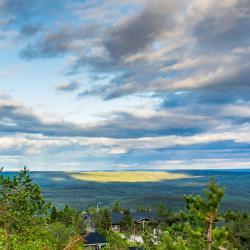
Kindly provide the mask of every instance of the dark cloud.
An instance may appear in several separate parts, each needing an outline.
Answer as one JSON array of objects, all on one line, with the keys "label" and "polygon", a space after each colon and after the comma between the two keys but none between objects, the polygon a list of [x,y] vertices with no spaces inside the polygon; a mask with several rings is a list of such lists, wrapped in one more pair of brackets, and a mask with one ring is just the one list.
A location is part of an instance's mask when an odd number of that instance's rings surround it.
[{"label": "dark cloud", "polygon": [[112,115],[114,118],[103,122],[96,125],[95,129],[98,136],[106,136],[114,138],[134,138],[151,136],[168,135],[190,135],[194,134],[199,133],[209,128],[213,122],[209,123],[205,122],[205,120],[198,117],[187,116],[183,116],[182,114],[177,115],[171,114],[161,114],[163,115],[156,114],[151,116],[145,117],[138,115],[125,112],[113,113]]},{"label": "dark cloud", "polygon": [[111,73],[118,72],[122,67],[123,66],[119,67],[120,63],[118,61],[115,65],[115,61],[112,58],[101,55],[91,56],[82,55],[84,56],[81,56],[75,61],[71,64],[69,69],[66,74],[69,75],[73,75],[81,72],[84,68],[89,68],[95,75],[96,73],[98,78],[98,74],[106,73]]},{"label": "dark cloud", "polygon": [[158,36],[164,32],[173,30],[176,26],[175,13],[176,15],[176,5],[174,5],[172,1],[165,2],[161,1],[154,1],[156,2],[147,5],[143,11],[138,14],[131,16],[125,18],[115,25],[109,34],[109,38],[105,41],[105,45],[112,58],[119,58],[125,55],[132,54],[145,49],[149,45],[156,40]]},{"label": "dark cloud", "polygon": [[[181,51],[192,60],[201,57],[204,53],[210,53],[205,60],[192,66],[190,65],[182,68],[175,67],[164,74],[161,70],[163,65],[172,66],[182,64],[186,58],[174,51],[169,54],[170,58],[163,59],[165,54],[157,57],[152,53],[153,59],[150,58],[151,51],[146,47],[154,41],[158,41],[160,34],[169,30],[171,31],[166,24],[162,26],[168,19],[161,19],[164,12],[164,8],[160,9],[156,3],[153,8],[148,6],[143,11],[132,18],[123,20],[115,26],[114,30],[109,35],[109,40],[105,42],[106,47],[114,61],[110,62],[116,65],[110,70],[123,72],[125,73],[121,76],[116,77],[107,86],[95,87],[80,94],[80,96],[91,95],[100,95],[106,100],[136,93],[150,93],[167,94],[174,91],[182,91],[190,89],[200,89],[201,92],[206,91],[212,95],[218,96],[217,92],[230,93],[232,98],[227,101],[241,98],[239,95],[249,91],[249,73],[250,71],[248,46],[250,43],[249,20],[249,6],[248,1],[236,1],[236,4],[231,6],[229,2],[221,3],[218,7],[215,1],[211,1],[211,5],[204,9],[199,14],[198,9],[194,16],[195,21],[188,23],[189,17],[187,17],[186,23],[177,23],[178,28],[186,31],[182,34],[188,36],[191,29],[194,43],[190,39],[191,45],[186,44],[178,50]],[[141,52],[141,59],[122,64],[117,60],[123,57],[127,58],[131,55],[136,57],[138,52]],[[151,15],[155,15],[160,18],[155,20],[156,29],[153,28],[154,22]],[[240,47],[242,51],[247,50],[239,54],[232,52]],[[175,25],[174,19],[170,14],[170,18]],[[147,55],[152,62],[146,61]],[[173,55],[176,60],[169,60]],[[208,46],[213,48],[212,54]],[[194,100],[197,91],[194,91]],[[150,31],[151,27],[156,33]],[[122,76],[129,75],[126,79]],[[94,60],[92,65],[96,65]],[[174,24],[171,28],[175,28]],[[171,36],[169,38],[171,42]]]},{"label": "dark cloud", "polygon": [[202,132],[214,126],[217,122],[206,118],[192,115],[174,114],[162,113],[164,114],[155,114],[147,116],[143,116],[126,112],[113,113],[111,117],[113,117],[94,124],[90,124],[87,126],[83,126],[61,120],[57,122],[48,122],[42,119],[20,104],[12,103],[14,102],[6,100],[0,104],[0,118],[1,116],[0,130],[5,133],[29,133],[34,134],[38,133],[48,136],[74,136],[97,137],[124,138],[135,138],[148,136],[171,135],[190,135]]},{"label": "dark cloud", "polygon": [[[78,98],[88,95],[100,95],[103,99],[107,100],[137,93],[154,93],[159,94],[192,89],[202,89],[206,88],[208,92],[225,91],[229,89],[248,88],[249,84],[249,72],[248,55],[241,54],[235,55],[224,61],[220,59],[226,56],[225,49],[230,53],[239,47],[246,50],[249,43],[249,8],[248,1],[224,2],[218,5],[212,0],[205,8],[203,3],[190,2],[189,6],[183,1],[159,1],[153,2],[149,1],[141,2],[138,8],[118,20],[114,19],[113,27],[99,21],[75,25],[68,21],[61,24],[56,23],[52,18],[48,21],[53,23],[47,30],[40,31],[32,22],[22,26],[21,33],[28,36],[39,33],[37,37],[32,40],[24,47],[20,53],[23,58],[30,59],[62,56],[68,54],[73,54],[75,59],[67,71],[67,75],[79,73],[86,69],[97,76],[104,73],[114,75],[113,79],[104,86],[97,86],[78,94]],[[20,10],[15,7],[11,7],[8,0],[4,8],[11,13],[22,14],[33,8],[38,9],[45,15],[45,8],[49,2],[41,3],[34,1],[29,6],[26,0]],[[209,53],[208,58],[193,66],[188,66],[180,68],[174,66],[181,64],[186,60],[194,60],[201,58],[204,53]],[[65,1],[58,11],[64,10],[69,17],[75,18]],[[53,2],[49,9],[56,11],[57,4]],[[168,71],[161,70],[165,67],[173,67]],[[19,6],[21,1],[15,0]],[[219,59],[212,62],[212,58]],[[209,46],[216,49],[210,50]]]},{"label": "dark cloud", "polygon": [[4,133],[39,133],[47,135],[61,135],[59,136],[74,134],[78,133],[79,135],[80,128],[79,128],[73,124],[69,123],[63,121],[50,123],[42,121],[37,115],[33,114],[31,110],[20,104],[16,103],[11,100],[6,100],[1,103],[0,108],[0,118],[1,116],[0,130]]},{"label": "dark cloud", "polygon": [[22,36],[29,37],[34,35],[39,32],[42,28],[42,26],[38,24],[27,24],[25,25],[21,28],[20,33]]},{"label": "dark cloud", "polygon": [[60,28],[60,30],[51,32],[49,31],[42,35],[42,37],[38,42],[28,44],[20,53],[22,57],[27,59],[42,58],[59,56],[63,55],[68,52],[75,52],[79,53],[79,50],[84,49],[84,44],[81,40],[87,39],[91,34],[94,28],[93,25],[87,25],[82,27],[74,28],[67,26]]},{"label": "dark cloud", "polygon": [[73,82],[58,84],[56,87],[55,85],[55,89],[58,91],[65,92],[71,92],[76,90],[80,88],[81,86],[81,84],[75,81]]},{"label": "dark cloud", "polygon": [[210,51],[210,49],[216,50],[223,50],[232,48],[236,46],[245,46],[249,44],[250,40],[250,32],[249,28],[250,24],[250,7],[249,0],[243,0],[239,1],[231,2],[226,3],[226,1],[219,4],[215,1],[211,1],[206,11],[204,11],[204,15],[202,19],[195,26],[193,31],[198,43],[199,49]]}]

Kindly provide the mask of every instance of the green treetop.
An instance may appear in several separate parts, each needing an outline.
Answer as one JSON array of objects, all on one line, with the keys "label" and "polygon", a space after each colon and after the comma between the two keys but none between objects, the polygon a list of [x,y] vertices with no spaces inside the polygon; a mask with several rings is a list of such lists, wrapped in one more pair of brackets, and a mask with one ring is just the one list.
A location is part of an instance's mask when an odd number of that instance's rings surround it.
[{"label": "green treetop", "polygon": [[229,249],[233,249],[228,239],[229,234],[226,228],[222,226],[216,226],[218,222],[222,221],[223,219],[220,214],[219,210],[221,201],[224,195],[224,188],[219,187],[218,183],[215,183],[214,179],[211,179],[208,185],[208,188],[204,190],[205,197],[188,195],[184,196],[185,202],[186,200],[187,213],[182,213],[184,223],[180,223],[172,226],[165,235],[159,249],[166,249],[163,247],[168,247],[167,249],[209,249],[207,250],[215,249],[219,249],[219,247],[225,247]]},{"label": "green treetop", "polygon": [[106,207],[104,210],[103,208],[102,218],[101,216],[100,226],[101,230],[107,231],[110,230],[111,224],[111,216],[109,211]]},{"label": "green treetop", "polygon": [[122,218],[121,222],[121,226],[123,230],[127,230],[131,227],[132,223],[132,219],[130,213],[131,212],[127,209],[124,209]]},{"label": "green treetop", "polygon": [[113,207],[112,210],[112,212],[116,212],[117,213],[122,211],[122,209],[119,203],[117,202],[116,202]]}]

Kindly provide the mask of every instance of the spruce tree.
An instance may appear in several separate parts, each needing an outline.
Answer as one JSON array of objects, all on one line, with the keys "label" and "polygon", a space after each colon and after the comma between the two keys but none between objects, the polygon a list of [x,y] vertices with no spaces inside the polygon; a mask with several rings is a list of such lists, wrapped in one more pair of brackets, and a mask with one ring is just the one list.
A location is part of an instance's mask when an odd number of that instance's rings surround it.
[{"label": "spruce tree", "polygon": [[0,249],[11,249],[15,250],[17,249],[21,250],[26,249],[42,249],[49,244],[45,236],[47,234],[47,230],[45,229],[47,212],[49,206],[45,201],[41,193],[41,190],[39,186],[33,183],[26,167],[12,178],[6,177],[0,172]]},{"label": "spruce tree", "polygon": [[13,229],[18,231],[23,230],[26,226],[30,226],[36,222],[41,221],[45,216],[48,206],[45,201],[41,193],[41,190],[39,186],[33,183],[31,178],[28,173],[26,166],[19,174],[11,179],[10,177],[5,177],[2,175],[0,175],[0,225],[3,229],[7,236]]},{"label": "spruce tree", "polygon": [[109,231],[111,226],[111,216],[109,211],[106,207],[103,211],[102,217],[101,218],[100,227],[102,230]]},{"label": "spruce tree", "polygon": [[116,202],[112,209],[112,212],[118,213],[122,211],[122,208],[121,208],[119,203],[117,202]]},{"label": "spruce tree", "polygon": [[50,218],[52,222],[56,221],[57,217],[58,217],[58,213],[56,208],[54,207],[56,206],[53,206],[50,213]]},{"label": "spruce tree", "polygon": [[123,213],[123,217],[122,218],[121,223],[120,223],[123,230],[127,230],[131,227],[132,223],[132,219],[130,213],[131,212],[127,209],[124,209]]}]

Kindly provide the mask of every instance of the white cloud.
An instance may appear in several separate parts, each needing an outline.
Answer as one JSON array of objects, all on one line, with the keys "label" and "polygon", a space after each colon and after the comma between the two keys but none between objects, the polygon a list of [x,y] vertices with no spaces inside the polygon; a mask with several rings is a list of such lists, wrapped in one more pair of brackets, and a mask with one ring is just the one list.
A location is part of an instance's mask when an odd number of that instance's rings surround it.
[{"label": "white cloud", "polygon": [[115,148],[111,148],[111,149],[110,153],[113,154],[126,154],[127,152],[128,151],[124,148],[116,147]]}]

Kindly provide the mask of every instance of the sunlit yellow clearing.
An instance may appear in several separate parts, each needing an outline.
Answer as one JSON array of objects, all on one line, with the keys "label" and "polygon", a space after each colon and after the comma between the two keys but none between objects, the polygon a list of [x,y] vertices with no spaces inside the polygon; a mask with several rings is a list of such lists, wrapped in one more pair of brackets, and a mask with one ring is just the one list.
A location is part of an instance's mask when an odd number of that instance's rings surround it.
[{"label": "sunlit yellow clearing", "polygon": [[83,172],[71,174],[71,176],[75,179],[85,181],[104,182],[102,183],[109,182],[156,182],[166,180],[180,179],[185,178],[189,178],[190,176],[186,174],[177,173],[161,172],[139,171],[116,171],[114,172]]}]

